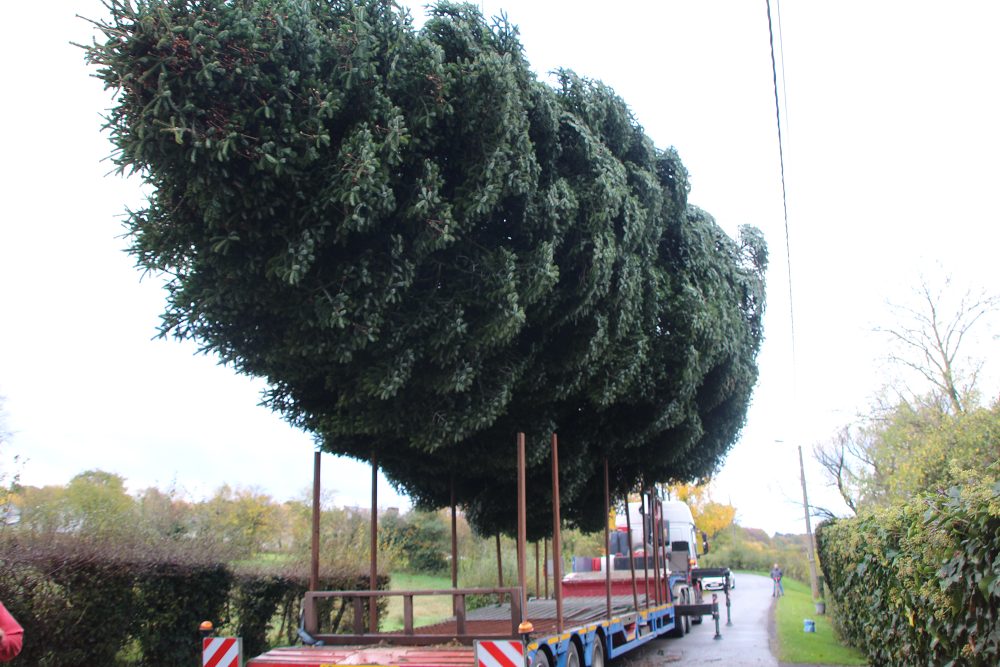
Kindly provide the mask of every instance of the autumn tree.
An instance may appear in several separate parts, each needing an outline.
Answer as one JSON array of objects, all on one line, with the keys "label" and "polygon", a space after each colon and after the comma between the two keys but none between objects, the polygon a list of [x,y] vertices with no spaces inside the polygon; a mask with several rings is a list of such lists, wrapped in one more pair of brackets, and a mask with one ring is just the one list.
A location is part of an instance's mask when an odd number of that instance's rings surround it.
[{"label": "autumn tree", "polygon": [[190,537],[196,537],[194,514],[191,504],[185,500],[173,489],[163,491],[155,487],[150,487],[138,493],[136,499],[138,517],[138,528],[150,539],[157,539],[161,538],[177,540]]},{"label": "autumn tree", "polygon": [[201,539],[225,545],[236,553],[248,557],[264,551],[280,532],[276,522],[279,507],[270,496],[255,488],[233,488],[227,484],[218,488],[212,497],[196,506],[198,533]]},{"label": "autumn tree", "polygon": [[710,480],[699,484],[693,484],[675,483],[668,486],[669,497],[686,503],[691,510],[697,530],[705,532],[709,537],[714,537],[722,530],[732,525],[735,518],[736,509],[733,505],[717,502],[711,497]]},{"label": "autumn tree", "polygon": [[100,470],[91,470],[75,475],[66,486],[23,487],[17,501],[21,513],[20,528],[39,533],[69,533],[105,539],[121,537],[133,534],[137,516],[135,501],[126,491],[124,478],[116,474]]},{"label": "autumn tree", "polygon": [[562,70],[555,88],[541,83],[529,69],[514,26],[503,20],[488,22],[473,5],[435,4],[422,30],[389,1],[153,0],[135,4],[111,0],[112,16],[86,55],[116,97],[108,122],[119,170],[140,173],[150,186],[150,202],[127,219],[131,250],[141,269],[166,275],[169,295],[161,333],[194,341],[240,372],[267,380],[266,403],[295,425],[314,433],[324,450],[378,463],[392,482],[423,508],[442,507],[454,496],[483,534],[514,530],[514,434],[528,432],[529,535],[549,531],[549,433],[561,434],[563,516],[571,523],[594,529],[602,523],[601,460],[613,461],[612,493],[623,498],[643,473],[649,482],[709,475],[734,441],[745,420],[762,336],[766,247],[759,230],[747,228],[731,240],[707,213],[687,204],[688,175],[675,150],[655,148],[626,106],[608,87]]}]

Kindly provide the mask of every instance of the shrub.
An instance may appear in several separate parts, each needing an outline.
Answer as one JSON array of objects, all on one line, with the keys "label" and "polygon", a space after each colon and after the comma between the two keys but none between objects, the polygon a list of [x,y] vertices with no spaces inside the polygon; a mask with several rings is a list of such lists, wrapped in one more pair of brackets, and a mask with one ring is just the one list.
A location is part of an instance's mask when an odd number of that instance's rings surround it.
[{"label": "shrub", "polygon": [[446,556],[450,548],[450,530],[440,513],[415,510],[403,515],[397,513],[385,515],[380,521],[380,527],[383,544],[397,547],[404,556],[409,571],[433,574],[445,572],[450,565]]},{"label": "shrub", "polygon": [[[303,568],[288,567],[283,569],[269,568],[242,568],[235,573],[230,602],[232,634],[243,639],[244,655],[249,656],[257,655],[277,645],[294,643],[297,639],[301,601],[308,588],[308,576]],[[351,632],[353,624],[353,607],[347,598],[339,598],[319,606],[320,625],[323,632],[338,633]],[[369,576],[356,574],[323,572],[320,578],[320,589],[325,590],[369,590]],[[379,619],[386,619],[388,602],[384,597],[378,604]],[[388,586],[388,576],[379,575],[376,588],[384,591]],[[367,614],[362,623],[368,628]]]},{"label": "shrub", "polygon": [[23,663],[51,667],[84,665],[113,664],[115,655],[128,640],[134,608],[134,599],[131,573],[127,565],[130,556],[129,549],[109,550],[99,543],[56,536],[44,540],[4,538],[0,544],[0,598],[24,628],[26,640],[19,661]]},{"label": "shrub", "polygon": [[197,662],[200,651],[198,627],[201,620],[221,617],[228,597],[232,575],[224,563],[218,562],[176,559],[144,564],[142,570],[136,572],[137,610],[135,633],[142,650],[144,665],[163,667],[171,666],[186,667]]},{"label": "shrub", "polygon": [[[197,625],[203,620],[211,620],[222,634],[242,636],[245,655],[256,655],[275,645],[295,642],[301,599],[308,586],[307,568],[263,569],[233,568],[202,544],[184,541],[154,544],[104,542],[68,535],[35,535],[11,533],[0,538],[0,598],[24,627],[26,640],[19,662],[42,667],[88,667],[92,665],[153,665],[160,667],[197,664],[200,644]],[[353,608],[345,599],[332,601],[324,610],[324,627],[333,632],[351,629]],[[345,572],[324,572],[320,586],[327,590],[368,590],[368,576]],[[388,577],[379,576],[378,588],[386,589]],[[380,603],[379,616],[385,618],[386,602]]]},{"label": "shrub", "polygon": [[873,665],[911,665],[915,664],[993,666],[1000,662],[1000,489],[995,465],[985,479],[967,482],[944,493],[929,494],[907,504],[865,514],[853,519],[824,522],[816,532],[823,570],[833,597],[847,613],[842,614],[842,629],[847,639],[864,650]]}]

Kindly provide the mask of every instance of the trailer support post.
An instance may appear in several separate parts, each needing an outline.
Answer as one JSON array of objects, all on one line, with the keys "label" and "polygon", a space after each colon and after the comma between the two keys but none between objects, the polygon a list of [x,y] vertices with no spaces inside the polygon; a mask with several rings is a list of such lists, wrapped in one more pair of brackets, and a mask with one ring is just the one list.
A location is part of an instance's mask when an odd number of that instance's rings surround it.
[{"label": "trailer support post", "polygon": [[647,526],[652,528],[652,521],[648,520],[651,513],[651,509],[648,505],[644,482],[640,486],[640,499],[642,511],[642,532],[644,560],[643,566],[644,578],[644,599],[646,608],[650,607],[649,582],[649,554],[647,549],[650,545],[650,539],[647,530]]},{"label": "trailer support post", "polygon": [[458,588],[458,561],[457,538],[457,520],[456,503],[454,483],[453,475],[450,481],[450,496],[451,540],[451,570],[452,588]]},{"label": "trailer support post", "polygon": [[321,466],[321,453],[318,449],[314,454],[313,487],[311,529],[311,554],[309,591],[317,591],[319,587],[319,564],[320,508]]},{"label": "trailer support post", "polygon": [[553,502],[553,585],[556,602],[556,613],[557,631],[560,635],[563,631],[563,605],[561,585],[561,572],[562,568],[561,557],[561,526],[559,496],[558,436],[553,432],[551,446],[552,456]]},{"label": "trailer support post", "polygon": [[539,546],[538,542],[536,539],[535,544],[535,597],[539,598],[540,574]]},{"label": "trailer support post", "polygon": [[549,599],[549,586],[548,571],[549,551],[548,544],[549,546],[548,538],[543,538],[543,559],[544,563],[543,567],[544,581],[544,598]]},{"label": "trailer support post", "polygon": [[713,601],[712,610],[713,608],[712,614],[715,624],[715,633],[714,640],[721,640],[722,636],[720,632],[720,616],[718,607],[717,594],[713,593],[712,599]]},{"label": "trailer support post", "polygon": [[517,490],[518,523],[517,550],[518,583],[520,591],[521,620],[524,621],[527,608],[526,569],[526,472],[525,433],[519,432],[517,436],[517,461],[518,465]]},{"label": "trailer support post", "polygon": [[654,602],[657,606],[663,602],[661,594],[660,563],[660,525],[662,521],[662,516],[658,501],[653,495],[653,491],[649,489],[650,499],[650,505],[652,509],[652,534],[654,581]]},{"label": "trailer support post", "polygon": [[[372,496],[370,524],[371,528],[370,541],[370,591],[377,591],[377,533],[378,529],[377,506],[377,481],[378,467],[376,455],[373,451],[371,464],[372,472]],[[376,633],[378,628],[377,607],[377,600],[373,595],[369,600],[369,629],[371,633]]]},{"label": "trailer support post", "polygon": [[[630,570],[634,609],[638,612],[639,606],[637,592],[634,552],[632,537],[632,529],[628,504],[628,497],[626,496],[625,506],[626,522],[626,526],[628,533],[629,565]],[[647,584],[646,599],[646,605],[648,608],[648,586]]]},{"label": "trailer support post", "polygon": [[503,589],[504,586],[501,546],[501,539],[499,531],[495,536],[496,555],[498,572],[498,586]]},{"label": "trailer support post", "polygon": [[606,603],[607,618],[610,619],[612,615],[611,572],[610,538],[609,531],[610,503],[609,480],[609,470],[608,459],[604,458],[604,532],[605,554],[605,575]]},{"label": "trailer support post", "polygon": [[[320,531],[320,496],[321,476],[320,472],[321,458],[321,453],[318,449],[314,454],[313,489],[311,527],[311,554],[309,591],[314,592],[319,589],[319,553]],[[304,604],[304,625],[309,633],[315,633],[318,629],[318,617],[315,604]]]},{"label": "trailer support post", "polygon": [[[498,586],[503,589],[504,586],[503,571],[502,561],[500,532],[495,535],[497,567],[498,569]],[[498,604],[503,604],[504,600],[504,596],[502,593],[498,595]]]}]

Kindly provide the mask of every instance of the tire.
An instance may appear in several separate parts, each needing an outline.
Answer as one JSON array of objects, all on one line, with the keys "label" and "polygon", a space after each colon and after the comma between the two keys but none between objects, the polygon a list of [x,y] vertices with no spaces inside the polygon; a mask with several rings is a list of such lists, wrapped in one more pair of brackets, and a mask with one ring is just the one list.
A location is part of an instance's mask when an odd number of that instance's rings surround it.
[{"label": "tire", "polygon": [[601,638],[599,636],[595,638],[593,645],[590,667],[605,667],[605,654]]},{"label": "tire", "polygon": [[582,662],[579,649],[576,643],[570,642],[566,658],[565,667],[582,667]]},{"label": "tire", "polygon": [[532,659],[530,667],[550,667],[550,660],[544,649],[539,648],[536,652]]},{"label": "tire", "polygon": [[[689,629],[688,616],[679,616],[675,607],[674,622],[674,628],[666,634],[667,637],[674,638],[682,638]],[[688,593],[688,589],[685,587],[680,590],[677,598],[682,605],[688,603],[689,598]]]}]

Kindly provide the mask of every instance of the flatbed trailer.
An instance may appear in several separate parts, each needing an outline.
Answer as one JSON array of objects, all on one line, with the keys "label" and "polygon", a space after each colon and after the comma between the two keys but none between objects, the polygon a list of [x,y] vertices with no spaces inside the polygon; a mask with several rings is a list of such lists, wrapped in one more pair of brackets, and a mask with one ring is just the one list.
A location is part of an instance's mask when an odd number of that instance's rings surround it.
[{"label": "flatbed trailer", "polygon": [[[554,599],[527,598],[525,518],[526,498],[524,433],[517,434],[518,475],[518,587],[458,589],[455,508],[452,504],[452,589],[430,591],[315,591],[318,568],[318,453],[314,473],[313,555],[311,589],[303,598],[301,635],[308,645],[275,648],[246,662],[246,667],[567,667],[604,667],[607,662],[664,635],[684,636],[687,616],[712,612],[718,633],[718,605],[689,604],[689,599],[674,599],[670,586],[672,573],[658,557],[663,547],[654,536],[652,566],[644,558],[638,578],[633,553],[629,546],[629,573],[613,573],[606,554],[602,598],[599,585],[584,578],[563,595],[561,573],[557,438],[552,436]],[[453,615],[442,621],[419,624],[414,615],[414,599],[426,596],[451,596]],[[338,598],[352,607],[351,626],[346,633],[321,628],[322,609],[330,610],[330,598]],[[403,629],[378,632],[378,602],[387,597],[403,598]],[[494,596],[498,603],[469,610],[466,603],[469,596]],[[372,521],[371,582],[376,580],[376,520]],[[609,513],[608,461],[604,462],[605,514]],[[374,463],[372,518],[377,514]],[[685,570],[684,579],[690,582],[690,572]],[[611,550],[606,529],[605,546]]]},{"label": "flatbed trailer", "polygon": [[[569,597],[563,601],[562,615],[563,627],[558,627],[556,600],[549,599],[528,599],[526,615],[533,627],[530,633],[519,634],[519,589],[507,590],[514,601],[479,608],[430,625],[405,627],[401,630],[375,633],[321,634],[312,635],[321,645],[276,648],[247,662],[247,667],[330,667],[337,665],[432,667],[478,667],[477,651],[490,650],[482,647],[504,642],[522,655],[516,667],[603,667],[606,660],[618,657],[673,630],[680,617],[673,601],[635,610],[631,594],[612,596],[612,612],[609,617],[605,599],[593,597]],[[458,610],[464,609],[464,598],[469,595],[496,595],[499,589],[451,589],[442,591],[377,592],[361,591],[307,593],[307,601],[330,597],[353,598],[356,609],[367,598],[396,595],[404,597],[404,609],[412,609],[412,599],[419,596],[452,595]],[[355,631],[360,629],[360,615],[356,615]],[[640,605],[646,602],[640,595]]]}]

